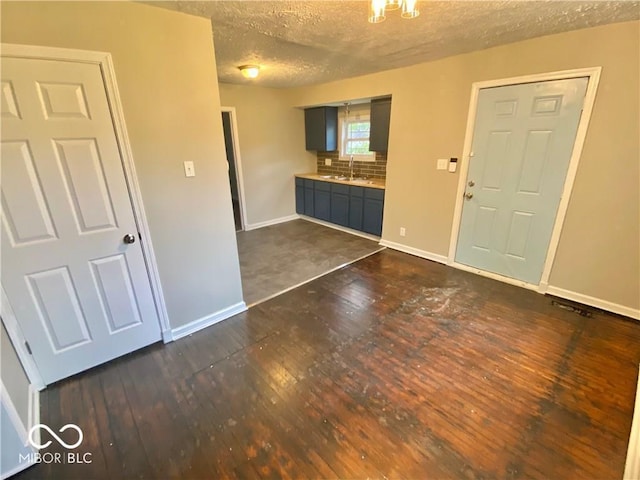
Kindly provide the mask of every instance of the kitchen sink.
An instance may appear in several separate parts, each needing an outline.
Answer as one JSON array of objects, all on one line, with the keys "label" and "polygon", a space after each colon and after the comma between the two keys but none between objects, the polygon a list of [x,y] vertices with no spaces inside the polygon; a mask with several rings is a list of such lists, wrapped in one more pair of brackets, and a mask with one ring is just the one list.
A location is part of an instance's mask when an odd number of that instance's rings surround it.
[{"label": "kitchen sink", "polygon": [[373,183],[373,181],[366,179],[355,178],[351,180],[347,180],[351,183],[360,184],[364,184],[368,185]]},{"label": "kitchen sink", "polygon": [[322,175],[321,178],[326,179],[330,179],[349,182],[350,183],[365,185],[368,185],[374,183],[372,182],[374,181],[363,178],[357,178],[349,179],[349,178],[345,176],[335,175]]}]

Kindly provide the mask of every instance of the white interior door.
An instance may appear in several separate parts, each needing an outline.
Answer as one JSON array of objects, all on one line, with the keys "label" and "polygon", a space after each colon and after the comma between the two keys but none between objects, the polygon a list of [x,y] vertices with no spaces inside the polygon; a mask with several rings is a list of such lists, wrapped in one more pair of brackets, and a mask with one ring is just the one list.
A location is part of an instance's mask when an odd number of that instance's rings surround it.
[{"label": "white interior door", "polygon": [[455,257],[456,262],[536,285],[540,282],[575,140],[588,81],[586,77],[482,89],[479,93],[475,126],[463,208]]},{"label": "white interior door", "polygon": [[[130,200],[100,67],[94,64],[4,57],[2,61],[1,103],[2,125],[1,159],[2,225],[1,278],[11,306],[26,338],[43,379],[48,384],[160,340],[160,328]],[[124,243],[124,235],[130,235],[134,243]]]}]

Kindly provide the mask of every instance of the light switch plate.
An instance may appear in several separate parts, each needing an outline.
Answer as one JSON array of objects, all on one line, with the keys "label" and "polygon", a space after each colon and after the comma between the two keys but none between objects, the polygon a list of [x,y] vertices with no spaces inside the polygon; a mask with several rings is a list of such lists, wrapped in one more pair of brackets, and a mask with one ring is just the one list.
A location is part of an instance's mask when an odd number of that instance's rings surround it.
[{"label": "light switch plate", "polygon": [[324,161],[325,166],[330,166],[332,165],[332,161],[331,158],[325,158]]},{"label": "light switch plate", "polygon": [[449,161],[448,159],[438,159],[437,162],[437,170],[447,170],[448,165]]},{"label": "light switch plate", "polygon": [[195,175],[194,161],[185,161],[184,164],[185,177],[194,177]]}]

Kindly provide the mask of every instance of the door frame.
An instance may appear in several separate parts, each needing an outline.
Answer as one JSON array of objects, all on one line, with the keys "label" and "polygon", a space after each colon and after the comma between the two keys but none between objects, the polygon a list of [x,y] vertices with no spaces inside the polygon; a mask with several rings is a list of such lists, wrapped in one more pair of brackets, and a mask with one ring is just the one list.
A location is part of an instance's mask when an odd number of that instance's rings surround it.
[{"label": "door frame", "polygon": [[[511,284],[537,291],[541,293],[546,293],[549,286],[548,282],[555,257],[572,190],[594,105],[602,67],[584,68],[537,74],[478,82],[474,82],[472,86],[462,158],[460,168],[450,243],[447,261],[447,265]],[[502,275],[461,264],[455,261],[455,256],[457,245],[463,206],[463,199],[467,178],[478,103],[479,92],[483,89],[529,83],[578,78],[588,78],[582,113],[579,123],[562,193],[551,236],[540,282],[536,285]]]},{"label": "door frame", "polygon": [[[62,61],[97,65],[100,68],[119,150],[130,201],[138,231],[142,234],[141,247],[157,315],[160,323],[162,338],[164,343],[172,342],[171,328],[161,285],[160,277],[138,180],[127,130],[124,113],[120,99],[111,53],[52,47],[0,43],[0,57]],[[40,390],[44,388],[44,382],[31,355],[27,351],[22,331],[2,290],[2,321],[5,325],[10,338],[31,383]]]},{"label": "door frame", "polygon": [[246,206],[244,188],[244,182],[242,166],[240,152],[238,130],[236,118],[236,107],[231,107],[221,106],[221,112],[226,112],[230,114],[232,142],[232,146],[234,153],[234,157],[239,198],[240,213],[242,230],[246,229],[247,222],[246,217]]}]

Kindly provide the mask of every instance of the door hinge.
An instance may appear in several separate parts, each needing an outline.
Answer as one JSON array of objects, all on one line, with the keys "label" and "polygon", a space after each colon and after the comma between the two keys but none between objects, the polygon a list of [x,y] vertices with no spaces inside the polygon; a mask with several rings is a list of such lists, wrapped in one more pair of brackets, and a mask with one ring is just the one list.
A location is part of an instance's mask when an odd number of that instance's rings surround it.
[{"label": "door hinge", "polygon": [[25,346],[27,350],[30,355],[33,355],[31,348],[28,342],[26,340],[25,342],[24,341],[25,345]]}]

